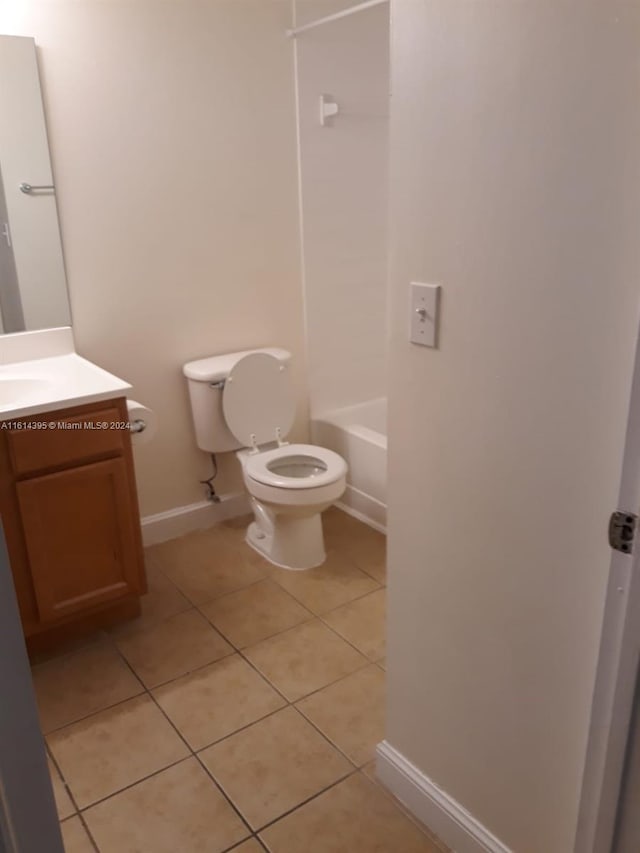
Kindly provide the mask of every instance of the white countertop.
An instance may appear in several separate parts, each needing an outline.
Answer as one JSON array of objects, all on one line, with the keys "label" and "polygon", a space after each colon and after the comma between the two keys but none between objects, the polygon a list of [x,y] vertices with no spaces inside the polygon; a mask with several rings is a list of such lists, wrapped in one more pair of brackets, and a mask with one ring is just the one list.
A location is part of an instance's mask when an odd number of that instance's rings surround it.
[{"label": "white countertop", "polygon": [[0,364],[0,421],[47,412],[116,397],[126,397],[132,386],[74,353],[67,353],[43,358]]}]

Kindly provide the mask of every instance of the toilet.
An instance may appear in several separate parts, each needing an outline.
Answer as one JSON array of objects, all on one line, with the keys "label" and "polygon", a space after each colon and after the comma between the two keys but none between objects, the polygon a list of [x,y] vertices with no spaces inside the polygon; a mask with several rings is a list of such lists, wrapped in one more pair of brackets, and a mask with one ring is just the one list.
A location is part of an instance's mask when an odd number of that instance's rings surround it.
[{"label": "toilet", "polygon": [[247,529],[246,542],[272,563],[283,568],[300,570],[320,566],[326,558],[320,514],[343,495],[346,487],[347,464],[343,458],[331,450],[308,444],[288,444],[285,440],[293,424],[295,413],[295,400],[290,374],[290,352],[277,348],[264,348],[204,358],[184,365],[183,372],[187,379],[198,448],[211,454],[235,450],[242,467],[244,483],[250,496],[255,519]]}]

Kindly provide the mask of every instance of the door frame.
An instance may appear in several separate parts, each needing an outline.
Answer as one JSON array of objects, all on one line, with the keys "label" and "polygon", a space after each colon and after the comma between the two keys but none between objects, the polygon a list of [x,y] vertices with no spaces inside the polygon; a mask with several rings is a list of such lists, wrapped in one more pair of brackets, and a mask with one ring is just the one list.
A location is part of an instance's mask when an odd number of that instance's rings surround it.
[{"label": "door frame", "polygon": [[3,532],[0,524],[0,692],[2,699],[0,707],[0,853],[45,850],[49,853],[64,853],[57,812],[48,767],[43,736],[41,732],[29,665]]},{"label": "door frame", "polygon": [[[632,555],[613,550],[611,560],[591,715],[574,853],[611,853],[623,776],[640,655],[640,542],[636,541]],[[637,514],[640,509],[640,332],[637,339],[621,476],[617,509]]]}]

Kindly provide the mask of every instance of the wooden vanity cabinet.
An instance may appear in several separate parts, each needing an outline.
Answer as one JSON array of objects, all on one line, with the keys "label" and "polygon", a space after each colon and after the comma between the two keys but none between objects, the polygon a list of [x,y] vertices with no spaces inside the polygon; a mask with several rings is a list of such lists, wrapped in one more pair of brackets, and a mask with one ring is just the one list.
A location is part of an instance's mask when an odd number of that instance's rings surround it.
[{"label": "wooden vanity cabinet", "polygon": [[139,614],[139,598],[146,590],[140,525],[126,404],[124,397],[0,423],[0,508],[25,635],[30,650],[39,650],[76,634],[90,631]]}]

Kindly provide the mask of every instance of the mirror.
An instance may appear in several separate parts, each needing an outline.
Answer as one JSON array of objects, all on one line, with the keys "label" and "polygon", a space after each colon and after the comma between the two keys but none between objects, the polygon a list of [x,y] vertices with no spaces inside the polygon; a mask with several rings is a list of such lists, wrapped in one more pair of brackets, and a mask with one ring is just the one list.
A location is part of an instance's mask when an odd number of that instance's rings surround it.
[{"label": "mirror", "polygon": [[34,40],[22,37],[0,36],[0,332],[7,333],[66,326],[71,322],[63,257]]}]

